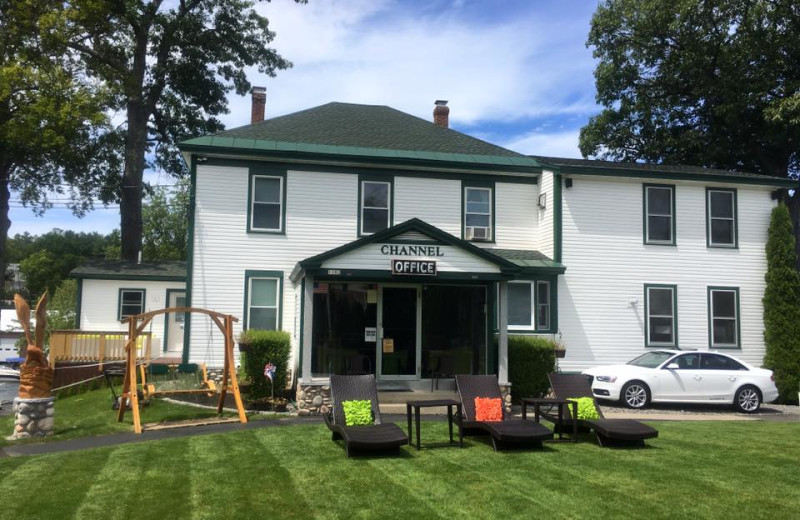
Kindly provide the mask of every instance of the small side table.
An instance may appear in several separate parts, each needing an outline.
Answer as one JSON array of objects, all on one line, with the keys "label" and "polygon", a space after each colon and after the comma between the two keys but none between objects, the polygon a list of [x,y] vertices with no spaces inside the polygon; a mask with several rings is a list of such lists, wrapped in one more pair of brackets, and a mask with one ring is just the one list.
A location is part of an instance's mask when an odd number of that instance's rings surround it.
[{"label": "small side table", "polygon": [[[407,413],[409,444],[411,445],[413,440],[412,423],[412,408],[414,409],[416,432],[416,446],[417,450],[421,450],[420,431],[420,409],[431,407],[447,407],[448,411],[449,439],[449,445],[458,446],[463,447],[462,412],[462,406],[459,401],[450,399],[440,399],[438,400],[429,400],[409,401],[406,403],[407,409]],[[458,444],[453,441],[453,410],[454,406],[457,410],[459,438]]]},{"label": "small side table", "polygon": [[578,442],[578,424],[577,420],[578,410],[577,412],[578,404],[575,400],[548,398],[522,398],[522,416],[523,420],[527,420],[527,412],[528,406],[534,406],[534,420],[539,424],[540,410],[541,405],[558,405],[558,411],[559,441],[563,441],[563,429],[564,409],[565,405],[570,405],[572,409],[571,413],[573,429],[572,438],[572,442]]}]

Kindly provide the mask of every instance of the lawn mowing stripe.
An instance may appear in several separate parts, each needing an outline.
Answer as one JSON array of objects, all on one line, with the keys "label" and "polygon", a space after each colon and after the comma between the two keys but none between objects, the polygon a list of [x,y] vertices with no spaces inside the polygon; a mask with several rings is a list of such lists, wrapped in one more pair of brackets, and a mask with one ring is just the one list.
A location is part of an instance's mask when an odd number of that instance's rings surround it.
[{"label": "lawn mowing stripe", "polygon": [[[390,467],[399,467],[414,463],[406,452],[398,456],[393,452],[384,453],[354,452],[350,460],[346,458],[341,442],[330,441],[330,432],[321,425],[305,429],[299,443],[297,438],[288,438],[267,430],[260,431],[258,437],[263,444],[276,458],[285,456],[294,462],[290,469],[294,487],[301,492],[316,511],[325,511],[329,504],[336,503],[337,507],[347,512],[346,518],[391,518],[402,516],[413,518],[440,518],[436,511],[436,505],[395,486],[386,487],[385,471],[372,466],[377,460]],[[320,482],[319,471],[328,476],[324,482]],[[344,516],[336,515],[331,518],[340,518]]]},{"label": "lawn mowing stripe", "polygon": [[192,486],[191,493],[192,519],[243,518],[262,518],[277,516],[283,519],[300,519],[311,518],[315,515],[291,483],[291,475],[284,465],[287,459],[273,456],[260,441],[257,435],[268,430],[276,437],[286,437],[285,428],[268,428],[260,430],[251,430],[225,434],[196,437],[191,439],[191,460],[188,470]]},{"label": "lawn mowing stripe", "polygon": [[[15,459],[22,463],[9,472],[5,463],[1,466],[4,478],[0,484],[0,496],[5,497],[0,514],[0,518],[20,520],[27,518],[48,519],[73,518],[80,507],[92,483],[95,473],[106,465],[113,450],[106,449],[80,453],[72,453],[64,455],[48,455]],[[62,477],[69,474],[69,478]]]},{"label": "lawn mowing stripe", "polygon": [[[154,518],[162,517],[178,520],[189,516],[181,505],[188,495],[188,484],[181,470],[188,462],[188,448],[185,439],[178,439],[173,441],[157,442],[148,442],[138,445],[124,445],[112,450],[107,462],[101,470],[95,472],[90,479],[93,483],[74,518],[83,519],[133,518],[139,516]],[[153,494],[156,489],[158,494],[169,496],[171,500],[153,500]]]}]

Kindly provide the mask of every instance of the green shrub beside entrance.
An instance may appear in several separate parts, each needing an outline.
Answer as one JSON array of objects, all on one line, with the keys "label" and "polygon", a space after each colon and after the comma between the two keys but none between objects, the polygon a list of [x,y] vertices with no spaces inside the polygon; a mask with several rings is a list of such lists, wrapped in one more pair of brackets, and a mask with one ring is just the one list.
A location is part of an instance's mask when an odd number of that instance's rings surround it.
[{"label": "green shrub beside entrance", "polygon": [[552,341],[543,337],[533,336],[508,336],[509,378],[511,384],[512,402],[516,404],[520,403],[521,398],[528,397],[541,397],[545,395],[550,387],[547,375],[555,370],[556,358],[554,350],[557,345]]},{"label": "green shrub beside entrance", "polygon": [[290,347],[290,334],[284,331],[256,330],[252,329],[243,332],[239,337],[239,343],[249,345],[249,349],[241,358],[241,365],[247,380],[251,385],[250,400],[270,397],[272,388],[269,380],[264,375],[264,368],[267,363],[273,363],[276,367],[274,378],[274,393],[276,398],[283,396],[286,385],[286,380]]}]

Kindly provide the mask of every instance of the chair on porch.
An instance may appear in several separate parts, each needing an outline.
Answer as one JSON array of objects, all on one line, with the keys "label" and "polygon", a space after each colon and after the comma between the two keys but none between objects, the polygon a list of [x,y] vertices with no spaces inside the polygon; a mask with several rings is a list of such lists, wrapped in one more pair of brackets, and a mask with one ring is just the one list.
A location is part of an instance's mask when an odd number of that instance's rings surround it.
[{"label": "chair on porch", "polygon": [[[379,406],[375,376],[371,374],[365,375],[331,375],[331,389],[332,409],[328,414],[323,416],[326,426],[332,431],[332,440],[343,439],[346,455],[349,459],[351,448],[362,450],[384,450],[395,449],[399,452],[400,447],[408,444],[408,437],[402,429],[395,424],[382,422]],[[360,426],[347,426],[343,403],[349,401],[361,401],[366,400],[370,401],[372,413],[372,424]]]},{"label": "chair on porch", "polygon": [[[467,434],[476,430],[491,436],[493,447],[496,452],[499,445],[511,445],[541,447],[542,441],[553,439],[553,431],[538,423],[530,421],[509,419],[506,413],[497,377],[493,375],[459,375],[455,376],[456,384],[462,405],[463,414],[461,426],[463,433]],[[476,398],[499,400],[501,410],[497,421],[490,421],[478,420],[476,410],[478,406]]]},{"label": "chair on porch", "polygon": [[565,408],[562,424],[558,424],[558,415],[546,411],[541,415],[547,420],[556,424],[556,428],[570,428],[574,425],[571,421],[576,420],[579,429],[594,431],[596,439],[601,447],[613,444],[631,444],[643,446],[646,439],[656,438],[658,434],[657,430],[636,420],[628,419],[605,419],[603,414],[594,397],[588,377],[581,374],[550,373],[548,376],[554,396],[561,399],[571,399],[590,398],[597,413],[598,419],[587,419],[573,418],[569,407]]}]

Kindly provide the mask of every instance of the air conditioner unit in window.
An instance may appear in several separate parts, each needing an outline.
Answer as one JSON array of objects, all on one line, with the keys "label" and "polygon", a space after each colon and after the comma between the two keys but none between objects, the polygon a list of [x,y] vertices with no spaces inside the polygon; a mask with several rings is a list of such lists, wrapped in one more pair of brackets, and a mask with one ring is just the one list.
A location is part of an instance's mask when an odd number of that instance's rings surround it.
[{"label": "air conditioner unit in window", "polygon": [[491,229],[488,227],[483,227],[468,226],[466,229],[466,240],[482,240],[486,241],[491,240]]}]

